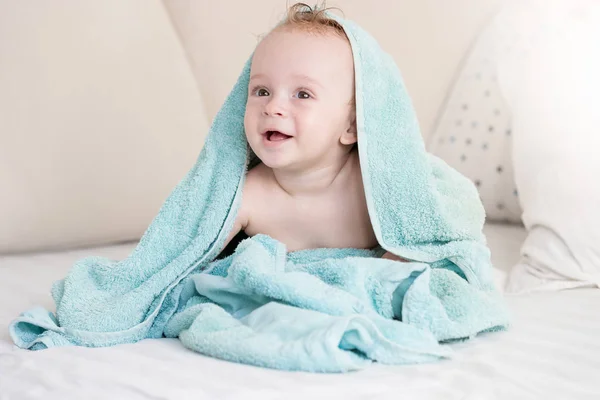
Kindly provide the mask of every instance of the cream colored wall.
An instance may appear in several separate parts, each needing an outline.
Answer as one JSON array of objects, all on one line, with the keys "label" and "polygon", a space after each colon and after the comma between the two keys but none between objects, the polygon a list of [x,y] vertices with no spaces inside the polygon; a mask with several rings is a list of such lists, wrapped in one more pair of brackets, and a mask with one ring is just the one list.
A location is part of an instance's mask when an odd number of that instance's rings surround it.
[{"label": "cream colored wall", "polygon": [[[475,36],[501,2],[501,0],[338,0],[327,2],[327,6],[335,6],[341,8],[347,18],[354,20],[371,33],[385,50],[392,54],[400,68],[418,114],[423,134],[427,135],[432,131],[436,115],[462,57]],[[165,4],[188,52],[205,102],[209,119],[214,116],[237,78],[243,64],[257,43],[257,36],[265,33],[276,24],[284,13],[287,4],[294,4],[292,0],[226,1],[164,0]]]}]

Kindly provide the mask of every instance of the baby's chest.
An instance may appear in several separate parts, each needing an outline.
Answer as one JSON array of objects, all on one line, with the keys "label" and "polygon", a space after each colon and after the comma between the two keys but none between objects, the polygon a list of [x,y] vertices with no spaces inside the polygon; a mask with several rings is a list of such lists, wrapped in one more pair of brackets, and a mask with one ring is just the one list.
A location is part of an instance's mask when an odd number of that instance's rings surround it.
[{"label": "baby's chest", "polygon": [[286,244],[289,252],[309,248],[332,247],[345,247],[368,248],[374,247],[377,243],[373,233],[365,204],[360,199],[346,194],[346,196],[329,196],[312,200],[300,201],[269,200],[265,198],[254,211],[250,218],[251,222],[245,233],[252,235],[260,233],[266,234]]}]

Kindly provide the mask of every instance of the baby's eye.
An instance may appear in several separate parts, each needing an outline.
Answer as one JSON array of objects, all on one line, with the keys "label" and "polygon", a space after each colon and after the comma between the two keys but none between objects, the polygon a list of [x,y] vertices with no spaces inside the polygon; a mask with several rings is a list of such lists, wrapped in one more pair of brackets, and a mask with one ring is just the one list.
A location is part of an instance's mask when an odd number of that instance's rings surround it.
[{"label": "baby's eye", "polygon": [[258,88],[260,89],[255,90],[255,94],[260,97],[264,96],[268,96],[269,94],[269,93],[266,89],[262,88]]},{"label": "baby's eye", "polygon": [[298,91],[297,96],[300,99],[307,99],[311,98],[311,95],[307,92],[303,90],[299,90],[301,91]]}]

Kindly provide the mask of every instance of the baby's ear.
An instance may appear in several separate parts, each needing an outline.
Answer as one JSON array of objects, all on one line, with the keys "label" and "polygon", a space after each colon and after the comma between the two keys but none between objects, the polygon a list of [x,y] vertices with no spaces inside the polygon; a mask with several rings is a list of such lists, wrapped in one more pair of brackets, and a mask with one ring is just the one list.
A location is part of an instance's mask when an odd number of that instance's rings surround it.
[{"label": "baby's ear", "polygon": [[345,145],[348,145],[353,144],[357,142],[356,118],[354,117],[351,122],[347,129],[342,135],[340,138],[340,142]]}]

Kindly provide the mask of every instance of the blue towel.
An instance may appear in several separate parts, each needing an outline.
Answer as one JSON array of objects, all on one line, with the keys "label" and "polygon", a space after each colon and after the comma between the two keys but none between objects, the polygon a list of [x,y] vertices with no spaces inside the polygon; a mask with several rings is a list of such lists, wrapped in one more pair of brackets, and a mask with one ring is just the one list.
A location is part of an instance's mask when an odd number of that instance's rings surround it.
[{"label": "blue towel", "polygon": [[[482,332],[507,328],[510,319],[502,297],[493,284],[490,254],[482,230],[485,214],[476,189],[468,179],[425,150],[414,111],[397,66],[371,36],[354,23],[331,14],[343,27],[351,43],[355,65],[356,115],[359,157],[369,215],[380,247],[373,249],[311,249],[288,253],[283,243],[263,234],[243,240],[229,257],[217,259],[238,213],[246,173],[258,161],[247,144],[243,124],[251,58],[246,63],[239,78],[216,117],[195,165],[173,190],[131,254],[120,262],[101,257],[87,257],[76,262],[66,277],[51,287],[57,314],[37,307],[23,313],[9,325],[10,335],[18,347],[35,350],[67,345],[98,347],[129,343],[147,338],[178,337],[185,346],[200,353],[227,360],[280,369],[331,372],[350,371],[375,361],[388,364],[428,362],[451,356],[447,341],[462,340]],[[380,258],[386,250],[410,261],[405,263]]]}]

